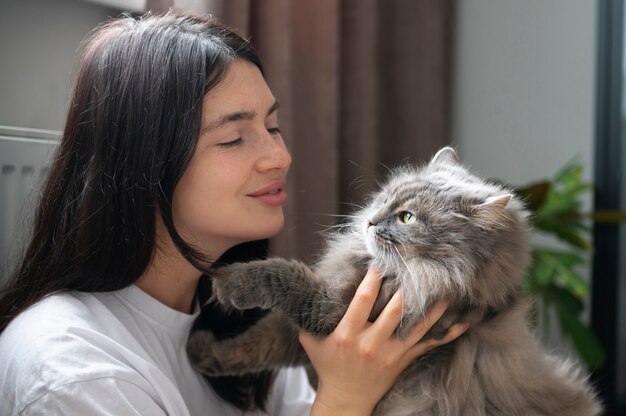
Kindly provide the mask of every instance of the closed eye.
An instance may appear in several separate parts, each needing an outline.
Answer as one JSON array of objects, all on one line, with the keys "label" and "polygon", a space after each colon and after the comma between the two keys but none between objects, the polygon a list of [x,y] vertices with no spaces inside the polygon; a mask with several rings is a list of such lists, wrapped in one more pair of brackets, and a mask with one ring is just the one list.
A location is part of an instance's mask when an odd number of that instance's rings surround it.
[{"label": "closed eye", "polygon": [[229,148],[234,147],[240,145],[243,141],[241,137],[240,137],[236,139],[228,142],[218,143],[218,146],[224,148]]},{"label": "closed eye", "polygon": [[273,128],[268,128],[267,131],[272,135],[282,134],[280,133],[282,132],[281,129],[279,127],[275,127]]}]

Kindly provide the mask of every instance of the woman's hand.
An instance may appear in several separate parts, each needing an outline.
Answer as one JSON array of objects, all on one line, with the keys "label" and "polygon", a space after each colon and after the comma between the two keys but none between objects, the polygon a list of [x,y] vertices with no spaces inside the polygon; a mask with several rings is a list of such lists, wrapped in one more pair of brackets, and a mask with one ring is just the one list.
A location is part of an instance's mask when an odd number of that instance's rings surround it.
[{"label": "woman's hand", "polygon": [[400,339],[395,332],[402,318],[402,296],[400,292],[394,295],[374,323],[367,322],[378,294],[382,279],[376,271],[370,269],[358,289],[344,316],[334,332],[324,338],[302,331],[300,333],[300,341],[318,374],[319,381],[316,398],[311,415],[370,415],[377,403],[391,387],[397,377],[412,361],[434,348],[454,340],[467,329],[467,325],[457,324],[451,327],[443,339],[419,342],[429,329],[444,313],[447,305],[439,304],[432,308],[423,321],[418,322],[415,327],[405,339]]}]

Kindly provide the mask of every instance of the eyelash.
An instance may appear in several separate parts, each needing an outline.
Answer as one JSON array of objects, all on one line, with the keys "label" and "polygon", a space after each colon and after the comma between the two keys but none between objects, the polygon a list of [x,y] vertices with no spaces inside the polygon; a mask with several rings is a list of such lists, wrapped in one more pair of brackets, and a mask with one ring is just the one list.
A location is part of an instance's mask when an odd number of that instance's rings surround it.
[{"label": "eyelash", "polygon": [[[234,140],[227,142],[217,144],[221,147],[226,148],[234,147],[242,143],[242,139],[241,137]],[[266,130],[272,135],[281,134],[281,129],[278,127],[274,127],[276,128],[270,128]]]},{"label": "eyelash", "polygon": [[242,138],[237,138],[237,139],[227,142],[223,143],[219,143],[218,146],[225,148],[227,148],[234,147],[238,145],[242,142]]}]

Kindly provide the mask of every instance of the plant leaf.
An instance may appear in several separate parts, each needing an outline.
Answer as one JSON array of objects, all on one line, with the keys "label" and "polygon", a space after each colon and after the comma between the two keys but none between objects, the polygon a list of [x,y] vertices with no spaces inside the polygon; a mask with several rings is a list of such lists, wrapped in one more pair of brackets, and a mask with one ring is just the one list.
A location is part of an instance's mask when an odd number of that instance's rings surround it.
[{"label": "plant leaf", "polygon": [[541,255],[535,252],[533,255],[533,261],[532,266],[528,274],[530,279],[535,283],[540,286],[544,286],[552,282],[555,272],[553,267],[549,263],[545,262]]},{"label": "plant leaf", "polygon": [[[544,232],[556,237],[566,244],[571,250],[566,252],[534,247],[532,255],[533,261],[524,278],[524,288],[526,292],[543,299],[542,308],[555,308],[563,334],[571,338],[581,358],[592,368],[597,368],[604,360],[604,351],[592,330],[582,323],[579,316],[584,307],[581,299],[589,296],[589,285],[576,271],[577,267],[586,264],[588,260],[579,253],[579,249],[590,251],[594,249],[590,242],[591,228],[588,223],[590,219],[597,222],[612,223],[626,221],[626,211],[598,211],[584,214],[581,210],[583,205],[582,197],[593,188],[589,183],[583,181],[584,168],[579,160],[574,159],[562,167],[552,179],[531,183],[525,186],[516,187],[515,192],[526,202],[527,208],[531,213],[529,220],[536,231]],[[545,320],[549,315],[543,314]]]},{"label": "plant leaf", "polygon": [[532,184],[519,188],[515,189],[515,191],[522,200],[525,201],[527,209],[534,212],[538,211],[539,209],[544,203],[551,186],[550,182],[546,181],[541,182],[533,183]]},{"label": "plant leaf", "polygon": [[585,263],[581,257],[571,253],[561,253],[546,251],[542,251],[538,253],[538,257],[549,266],[553,268],[559,281],[563,284],[563,286],[575,296],[579,298],[583,298],[589,295],[589,287],[586,281],[577,273],[572,268],[577,264]]},{"label": "plant leaf", "polygon": [[570,336],[580,356],[590,368],[597,368],[601,366],[605,359],[605,353],[603,348],[593,331],[583,324],[578,317],[579,314],[582,309],[582,303],[571,295],[567,290],[552,285],[544,290],[544,299],[554,305],[563,333]]}]

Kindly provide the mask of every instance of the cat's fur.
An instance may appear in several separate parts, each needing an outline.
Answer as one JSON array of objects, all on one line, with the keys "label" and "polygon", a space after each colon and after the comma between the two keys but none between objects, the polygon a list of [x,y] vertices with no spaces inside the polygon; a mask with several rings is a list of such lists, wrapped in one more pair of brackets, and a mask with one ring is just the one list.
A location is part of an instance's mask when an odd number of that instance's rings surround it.
[{"label": "cat's fur", "polygon": [[[189,355],[201,371],[214,375],[235,375],[307,362],[306,356],[298,342],[298,327],[314,333],[327,334],[338,324],[368,268],[373,265],[383,273],[384,281],[371,318],[375,319],[395,291],[402,287],[404,295],[404,318],[399,330],[400,336],[427,312],[436,301],[445,300],[449,305],[448,310],[427,336],[441,337],[454,322],[469,322],[471,328],[454,342],[429,352],[408,367],[375,409],[376,415],[534,415],[587,416],[600,414],[601,407],[585,378],[570,363],[545,354],[536,343],[526,321],[529,305],[522,295],[521,281],[529,260],[528,227],[524,207],[510,191],[477,178],[459,163],[455,151],[445,147],[424,167],[398,169],[366,207],[352,217],[351,221],[329,238],[325,253],[312,269],[303,263],[278,258],[235,264],[218,270],[213,280],[214,298],[227,307],[241,309],[259,307],[273,311],[244,333],[234,338],[216,341],[209,331],[197,331],[191,335],[188,345]],[[417,217],[415,222],[402,223],[406,211]]]}]

